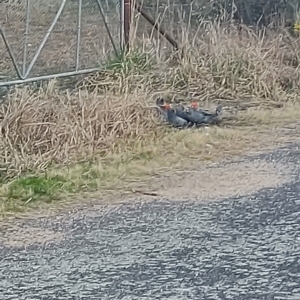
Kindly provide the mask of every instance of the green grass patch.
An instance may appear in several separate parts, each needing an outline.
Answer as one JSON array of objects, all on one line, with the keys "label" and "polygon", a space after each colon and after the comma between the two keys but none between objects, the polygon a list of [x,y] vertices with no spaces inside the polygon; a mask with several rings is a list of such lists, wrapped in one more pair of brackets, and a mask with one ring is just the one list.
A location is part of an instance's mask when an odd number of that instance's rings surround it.
[{"label": "green grass patch", "polygon": [[118,56],[108,59],[104,66],[104,72],[107,71],[111,71],[115,73],[122,73],[126,76],[133,72],[141,73],[142,72],[149,71],[152,67],[152,62],[151,58],[148,54],[139,52],[133,52],[129,53],[122,53]]},{"label": "green grass patch", "polygon": [[45,174],[44,175],[28,176],[17,179],[10,184],[7,193],[7,199],[16,199],[23,202],[27,203],[39,200],[39,201],[43,201],[48,203],[55,199],[57,199],[58,195],[65,191],[72,191],[72,186],[64,177],[60,176],[56,176],[50,177]]}]

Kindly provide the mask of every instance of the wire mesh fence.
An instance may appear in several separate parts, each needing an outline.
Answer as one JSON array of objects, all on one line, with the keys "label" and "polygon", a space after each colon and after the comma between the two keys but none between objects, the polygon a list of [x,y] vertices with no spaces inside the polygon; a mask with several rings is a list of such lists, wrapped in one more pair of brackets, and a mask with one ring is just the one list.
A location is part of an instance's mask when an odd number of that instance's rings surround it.
[{"label": "wire mesh fence", "polygon": [[[47,78],[77,74],[97,70],[108,57],[119,52],[122,46],[125,24],[123,7],[124,1],[118,0],[0,0],[0,8],[2,15],[0,22],[0,86],[12,82],[16,83],[21,82],[32,81],[38,78]],[[299,0],[189,0],[142,0],[136,1],[153,20],[176,40],[181,40],[183,29],[190,37],[202,22],[216,20],[224,21],[229,20],[242,22],[248,25],[264,25],[278,19],[282,19],[292,22],[297,19],[300,6]],[[136,37],[159,35],[151,24],[143,18],[136,18],[139,14],[136,10],[133,15]]]},{"label": "wire mesh fence", "polygon": [[[162,1],[158,1],[155,5],[148,3],[144,3],[140,6],[145,13],[161,28],[166,32],[170,34],[177,42],[180,37],[183,30],[188,29],[192,32],[198,25],[194,23],[192,19],[193,11],[193,6],[190,4],[185,4],[173,2],[166,4],[160,2]],[[147,20],[143,17],[136,11],[135,14],[136,15],[135,32],[138,39],[141,35],[151,37],[159,36],[159,34]],[[195,25],[193,29],[191,26],[192,24]]]},{"label": "wire mesh fence", "polygon": [[121,25],[119,0],[110,1],[106,0],[26,0],[22,1],[0,1],[0,9],[2,16],[0,23],[1,34],[0,41],[0,84],[15,80],[24,81],[43,76],[52,76],[84,72],[99,67],[108,56],[119,51],[120,47],[120,41]]},{"label": "wire mesh fence", "polygon": [[191,22],[195,25],[200,21],[207,20],[211,21],[220,20],[229,20],[231,19],[238,20],[248,25],[265,25],[277,19],[285,19],[291,21],[296,19],[300,8],[300,4],[299,0],[216,0],[177,0],[173,1],[167,0],[159,0],[155,1],[147,0],[141,0],[139,1],[144,8],[148,10],[155,17],[164,16],[166,22],[170,21],[178,21]]},{"label": "wire mesh fence", "polygon": [[[294,23],[299,18],[300,0],[275,0],[271,1],[267,0],[213,0],[209,1],[203,0],[177,0],[173,1],[167,0],[159,0],[155,1],[145,0],[137,1],[144,10],[157,22],[176,38],[179,32],[184,28],[190,31],[196,30],[202,22],[213,21],[225,22],[229,21],[242,23],[246,25],[262,26],[281,25]],[[151,32],[151,27],[143,20],[139,20],[137,32]]]}]

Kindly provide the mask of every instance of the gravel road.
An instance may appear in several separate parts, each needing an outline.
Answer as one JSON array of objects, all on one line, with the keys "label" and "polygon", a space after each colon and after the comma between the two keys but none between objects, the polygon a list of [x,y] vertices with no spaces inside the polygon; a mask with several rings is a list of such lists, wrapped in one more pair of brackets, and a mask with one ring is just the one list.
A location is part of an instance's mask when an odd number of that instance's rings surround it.
[{"label": "gravel road", "polygon": [[300,300],[300,183],[297,164],[300,157],[298,147],[294,146],[289,151],[281,150],[259,157],[263,160],[292,164],[296,167],[291,172],[289,181],[277,187],[265,188],[249,195],[203,202],[162,200],[143,203],[123,204],[95,215],[77,215],[75,219],[70,215],[64,223],[40,219],[33,221],[40,226],[66,233],[61,240],[20,248],[0,246],[0,299],[6,300],[29,299],[163,299],[286,299]]}]

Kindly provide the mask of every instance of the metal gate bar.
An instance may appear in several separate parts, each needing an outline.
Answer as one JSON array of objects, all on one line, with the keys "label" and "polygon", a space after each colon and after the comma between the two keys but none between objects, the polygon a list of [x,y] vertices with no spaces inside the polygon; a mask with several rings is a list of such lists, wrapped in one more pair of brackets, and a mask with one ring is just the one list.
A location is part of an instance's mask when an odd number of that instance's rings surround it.
[{"label": "metal gate bar", "polygon": [[118,55],[118,52],[116,47],[112,36],[107,23],[105,18],[105,14],[104,14],[102,6],[100,0],[96,0],[97,3],[102,17],[108,34],[113,47],[116,55]]},{"label": "metal gate bar", "polygon": [[78,0],[78,10],[77,27],[77,36],[76,53],[76,57],[75,70],[77,71],[79,67],[80,48],[81,32],[81,24],[82,6],[82,0]]},{"label": "metal gate bar", "polygon": [[0,80],[0,87],[3,86],[8,86],[18,84],[23,84],[38,81],[43,80],[47,80],[56,78],[61,77],[65,77],[79,75],[91,73],[99,71],[103,68],[100,67],[94,67],[96,68],[92,68],[83,70],[73,71],[61,73],[54,74],[48,75],[39,76],[35,77],[31,77],[24,79],[14,80],[2,82]]},{"label": "metal gate bar", "polygon": [[25,76],[26,72],[26,67],[27,53],[28,41],[27,43],[29,31],[30,12],[30,0],[26,0],[26,23],[24,43],[23,50],[23,76]]},{"label": "metal gate bar", "polygon": [[[80,58],[81,27],[82,21],[82,0],[78,0],[77,23],[76,48],[75,59],[75,70],[67,72],[46,75],[33,77],[28,77],[49,37],[53,30],[66,4],[67,0],[62,0],[59,8],[51,24],[45,34],[28,67],[27,66],[27,60],[28,40],[30,16],[31,12],[30,5],[32,3],[30,0],[26,0],[26,17],[25,32],[23,52],[22,73],[18,66],[16,58],[9,43],[6,35],[2,27],[0,25],[0,34],[4,42],[4,44],[7,50],[17,76],[19,79],[4,81],[0,81],[0,86],[6,86],[14,84],[19,84],[32,82],[40,80],[46,80],[59,77],[64,77],[95,72],[101,70],[101,67],[90,68],[83,70],[79,70]],[[95,0],[98,7],[111,44],[116,55],[119,54],[107,22],[100,0]],[[123,4],[123,0],[118,0],[122,2]]]},{"label": "metal gate bar", "polygon": [[60,6],[58,11],[52,23],[46,33],[31,62],[29,65],[27,70],[22,79],[26,79],[30,73],[39,55],[50,35],[60,16],[65,6],[67,0],[62,0],[61,6]]}]

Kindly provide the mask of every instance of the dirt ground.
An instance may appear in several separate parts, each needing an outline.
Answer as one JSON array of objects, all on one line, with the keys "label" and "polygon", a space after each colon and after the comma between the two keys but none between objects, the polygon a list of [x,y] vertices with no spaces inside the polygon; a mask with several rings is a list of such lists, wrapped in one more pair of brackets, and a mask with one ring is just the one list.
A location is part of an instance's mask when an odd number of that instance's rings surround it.
[{"label": "dirt ground", "polygon": [[[256,147],[242,155],[206,164],[199,162],[186,166],[185,170],[168,169],[165,173],[152,177],[151,183],[141,183],[129,192],[99,199],[96,193],[81,195],[81,199],[85,199],[83,205],[82,201],[59,210],[49,210],[37,213],[38,219],[31,215],[7,219],[0,224],[0,244],[11,247],[27,247],[33,244],[39,244],[43,245],[53,242],[59,242],[64,239],[66,233],[63,228],[83,216],[88,218],[103,216],[108,212],[118,208],[121,203],[128,203],[166,200],[171,201],[209,201],[251,194],[263,188],[274,188],[292,180],[294,166],[265,158],[269,155],[260,158],[257,154],[267,154],[271,151],[275,151],[279,146],[287,151],[291,148],[291,143],[300,143],[299,125],[292,128],[280,129],[277,133],[277,142],[275,146],[261,144],[260,148]],[[56,230],[48,229],[50,223],[59,225]],[[40,224],[49,224],[46,226]]]},{"label": "dirt ground", "polygon": [[[61,214],[56,217],[50,217],[55,222],[70,222],[70,219],[74,219],[78,218],[84,214],[87,217],[95,217],[118,207],[116,204],[141,201],[141,202],[165,199],[175,201],[201,201],[214,200],[242,195],[246,195],[257,191],[262,188],[276,187],[290,180],[292,166],[256,159],[253,161],[236,162],[217,165],[211,165],[207,166],[195,165],[192,169],[183,171],[178,171],[154,178],[151,187],[134,190],[131,195],[124,195],[112,201],[113,205],[108,205],[109,198],[103,203],[93,195],[94,199],[90,205],[85,204],[83,208],[75,207],[68,214]],[[43,244],[54,241],[59,242],[64,238],[65,232],[61,231],[53,231],[48,229],[40,228],[32,222],[32,218],[30,218],[32,224],[27,224],[26,218],[12,223],[12,220],[8,223],[1,225],[0,242],[7,246],[19,248],[29,246],[34,243]]]}]

